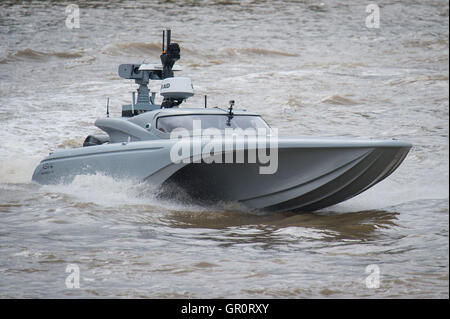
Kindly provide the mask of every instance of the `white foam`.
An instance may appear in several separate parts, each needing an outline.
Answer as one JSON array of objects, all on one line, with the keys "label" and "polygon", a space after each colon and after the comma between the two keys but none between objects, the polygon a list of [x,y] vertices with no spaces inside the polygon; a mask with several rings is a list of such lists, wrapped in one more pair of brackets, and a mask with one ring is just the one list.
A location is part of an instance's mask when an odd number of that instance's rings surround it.
[{"label": "white foam", "polygon": [[42,186],[41,190],[54,193],[61,193],[73,197],[82,202],[93,203],[103,206],[132,205],[146,205],[155,203],[155,197],[151,191],[151,185],[146,183],[142,183],[130,180],[119,180],[99,173],[94,175],[82,175],[76,176],[72,182],[68,184],[48,185]]},{"label": "white foam", "polygon": [[9,156],[5,159],[0,160],[0,183],[30,183],[34,168],[39,164],[40,158],[26,157],[17,154],[14,156]]},{"label": "white foam", "polygon": [[72,182],[68,184],[48,185],[43,185],[40,191],[67,195],[72,198],[77,202],[84,203],[93,203],[100,206],[117,208],[136,205],[141,206],[149,206],[148,209],[152,211],[166,210],[171,211],[204,211],[206,208],[195,205],[182,198],[171,199],[162,199],[159,195],[165,190],[160,187],[157,187],[147,182],[125,179],[116,179],[110,176],[98,173],[91,175],[77,175]]}]

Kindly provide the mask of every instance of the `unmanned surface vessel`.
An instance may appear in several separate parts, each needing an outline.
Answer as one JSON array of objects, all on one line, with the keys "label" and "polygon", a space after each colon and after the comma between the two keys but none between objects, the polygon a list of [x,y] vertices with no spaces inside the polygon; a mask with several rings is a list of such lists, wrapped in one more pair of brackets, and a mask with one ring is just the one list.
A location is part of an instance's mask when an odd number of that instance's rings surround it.
[{"label": "unmanned surface vessel", "polygon": [[[161,187],[175,185],[185,190],[192,198],[211,201],[237,201],[250,208],[274,212],[291,210],[308,211],[320,209],[343,201],[361,193],[390,175],[402,162],[412,146],[410,143],[394,140],[353,139],[347,138],[278,137],[259,115],[248,111],[232,109],[234,102],[230,101],[230,108],[206,108],[206,96],[204,108],[178,108],[181,103],[194,94],[191,79],[184,77],[174,77],[174,71],[181,70],[173,65],[180,57],[180,49],[177,43],[171,43],[171,33],[169,29],[163,37],[161,64],[121,64],[117,73],[123,78],[132,79],[138,84],[137,101],[133,92],[132,104],[122,106],[122,118],[111,118],[107,108],[107,116],[96,120],[95,125],[107,134],[101,135],[89,135],[81,148],[63,150],[52,153],[37,166],[31,179],[42,184],[69,183],[75,176],[99,173],[114,177],[148,182]],[[162,80],[160,94],[164,97],[161,105],[155,104],[155,93],[150,93],[148,86],[149,80]],[[246,134],[252,130],[258,134]],[[210,129],[205,135],[205,129]]]}]

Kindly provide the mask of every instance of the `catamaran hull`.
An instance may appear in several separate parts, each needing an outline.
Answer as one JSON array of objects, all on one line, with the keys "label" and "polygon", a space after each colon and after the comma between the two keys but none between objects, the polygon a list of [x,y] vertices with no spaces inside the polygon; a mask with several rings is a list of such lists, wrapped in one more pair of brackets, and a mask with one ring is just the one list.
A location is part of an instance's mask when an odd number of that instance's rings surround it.
[{"label": "catamaran hull", "polygon": [[[133,179],[167,187],[174,184],[184,189],[192,198],[211,201],[234,201],[239,202],[250,208],[275,212],[292,210],[309,211],[320,209],[346,200],[366,190],[390,175],[402,162],[411,148],[411,144],[398,141],[324,139],[280,139],[278,143],[277,170],[272,174],[261,174],[261,167],[266,166],[259,163],[206,163],[202,161],[198,163],[174,163],[169,155],[173,143],[149,141],[115,145],[106,145],[83,148],[44,159],[34,173],[33,180],[43,184],[69,182],[77,175],[99,173],[119,178]],[[245,144],[243,151],[248,151]]]}]

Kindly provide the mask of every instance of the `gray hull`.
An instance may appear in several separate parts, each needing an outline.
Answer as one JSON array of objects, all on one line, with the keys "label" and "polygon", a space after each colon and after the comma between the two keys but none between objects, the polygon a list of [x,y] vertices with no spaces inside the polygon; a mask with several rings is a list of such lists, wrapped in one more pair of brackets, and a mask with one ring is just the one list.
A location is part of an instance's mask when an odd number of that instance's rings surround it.
[{"label": "gray hull", "polygon": [[173,164],[169,155],[174,140],[108,144],[58,152],[43,160],[34,173],[33,180],[41,184],[69,182],[77,175],[100,173],[117,178],[125,178],[140,181],[146,180],[153,184],[168,187],[176,183],[195,199],[218,201],[237,201],[251,208],[272,211],[302,210],[307,211],[320,209],[346,200],[364,191],[387,177],[401,164],[411,147],[409,143],[397,141],[312,138],[278,138],[278,170],[273,174],[260,174],[260,163],[185,163]]}]

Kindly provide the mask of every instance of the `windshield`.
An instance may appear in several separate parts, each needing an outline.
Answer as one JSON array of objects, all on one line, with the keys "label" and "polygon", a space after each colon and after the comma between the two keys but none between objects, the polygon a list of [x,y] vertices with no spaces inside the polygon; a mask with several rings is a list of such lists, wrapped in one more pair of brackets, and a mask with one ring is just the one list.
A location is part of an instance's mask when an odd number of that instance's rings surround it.
[{"label": "windshield", "polygon": [[178,128],[183,128],[192,131],[193,129],[193,121],[196,120],[201,122],[201,129],[214,128],[221,130],[228,128],[234,128],[232,129],[240,128],[244,130],[249,128],[257,130],[259,128],[263,128],[270,131],[270,128],[264,120],[260,116],[250,115],[235,115],[231,118],[226,114],[188,114],[190,115],[185,115],[163,116],[158,118],[156,125],[157,129],[163,132],[169,133]]}]

